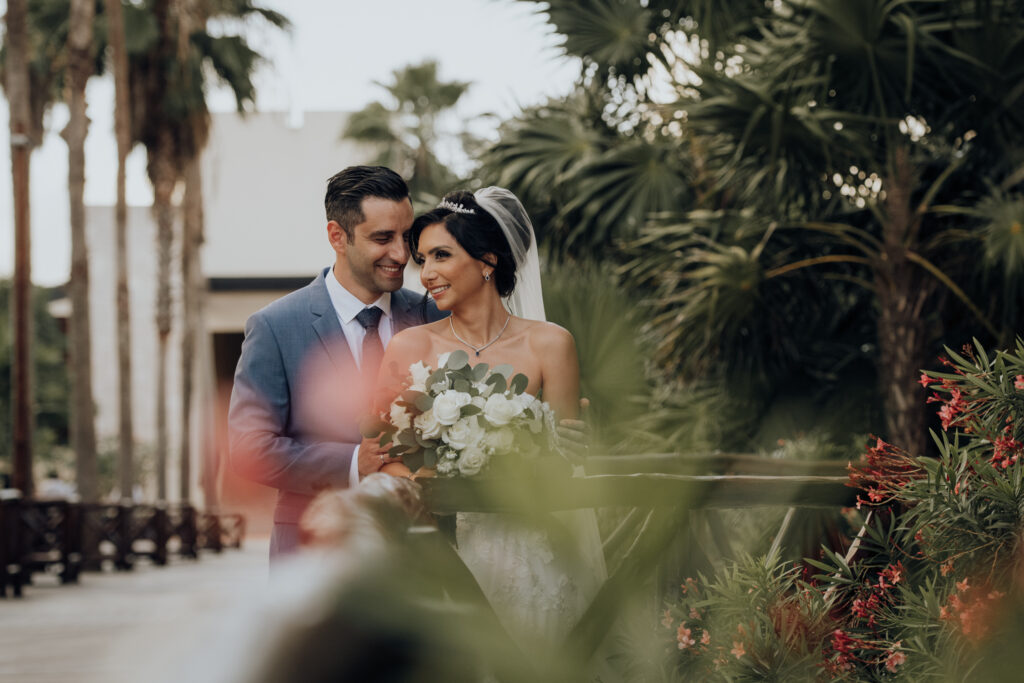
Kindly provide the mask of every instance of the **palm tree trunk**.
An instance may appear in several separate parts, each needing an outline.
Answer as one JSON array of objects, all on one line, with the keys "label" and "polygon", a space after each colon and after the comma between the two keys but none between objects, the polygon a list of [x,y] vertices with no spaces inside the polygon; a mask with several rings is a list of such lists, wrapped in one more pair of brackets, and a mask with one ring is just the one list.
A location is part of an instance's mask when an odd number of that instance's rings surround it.
[{"label": "palm tree trunk", "polygon": [[105,0],[108,28],[108,40],[111,47],[115,88],[115,129],[118,158],[117,181],[117,200],[115,212],[116,252],[116,292],[119,400],[119,485],[122,499],[131,499],[134,485],[134,440],[132,398],[130,306],[128,283],[126,183],[126,159],[130,150],[130,124],[128,67],[121,0]]},{"label": "palm tree trunk", "polygon": [[90,285],[84,201],[85,167],[84,144],[88,128],[85,89],[93,70],[92,55],[92,33],[94,6],[92,0],[71,0],[68,42],[70,89],[69,106],[70,120],[62,134],[69,147],[69,164],[68,177],[72,250],[70,289],[72,308],[69,332],[69,351],[71,371],[71,444],[75,453],[78,492],[83,502],[95,502],[98,498],[98,478],[94,406],[92,390],[89,290]]},{"label": "palm tree trunk", "polygon": [[26,0],[8,0],[6,13],[7,35],[6,91],[10,109],[9,121],[11,152],[15,237],[15,253],[11,308],[12,312],[13,353],[12,366],[12,485],[30,497],[33,491],[32,464],[32,444],[33,416],[31,335],[33,326],[31,300],[29,174],[32,145],[29,66],[28,61],[29,44]]},{"label": "palm tree trunk", "polygon": [[876,286],[879,309],[878,334],[881,377],[889,439],[914,454],[921,455],[926,450],[927,440],[925,404],[917,381],[927,361],[930,336],[925,315],[925,305],[935,290],[934,280],[923,277],[920,269],[906,258],[906,249],[915,242],[919,225],[912,209],[913,174],[905,150],[899,149],[894,156],[889,180],[886,184],[886,222],[883,228],[884,251],[876,269]]},{"label": "palm tree trunk", "polygon": [[195,371],[195,345],[199,324],[199,299],[200,293],[198,267],[199,248],[202,241],[203,215],[200,157],[200,153],[189,160],[185,170],[184,217],[181,257],[183,302],[182,363],[182,398],[180,460],[180,497],[182,502],[189,502],[191,497],[191,470],[192,400]]},{"label": "palm tree trunk", "polygon": [[174,228],[174,210],[172,196],[178,177],[173,161],[173,142],[169,131],[160,131],[160,139],[155,154],[151,153],[149,173],[154,190],[154,201],[153,208],[157,226],[157,284],[156,323],[158,338],[156,417],[156,441],[157,499],[164,502],[167,498],[167,474],[169,445],[167,415],[167,356],[172,322],[171,313],[171,256]]}]

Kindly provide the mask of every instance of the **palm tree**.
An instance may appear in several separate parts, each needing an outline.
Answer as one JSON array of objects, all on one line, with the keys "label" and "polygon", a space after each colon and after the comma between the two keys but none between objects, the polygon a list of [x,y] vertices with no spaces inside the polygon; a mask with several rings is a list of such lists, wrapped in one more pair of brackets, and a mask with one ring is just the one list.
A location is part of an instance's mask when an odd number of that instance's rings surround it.
[{"label": "palm tree", "polygon": [[[941,342],[957,344],[970,334],[1004,340],[1019,328],[1020,315],[1006,299],[1020,292],[1021,252],[993,245],[1011,243],[1021,231],[1021,90],[1024,6],[1009,0],[888,3],[881,0],[845,1],[684,3],[555,0],[547,10],[568,51],[580,57],[609,102],[633,101],[634,120],[614,120],[620,150],[642,144],[665,147],[686,160],[691,185],[700,188],[673,208],[675,215],[646,227],[624,270],[653,299],[651,331],[665,366],[684,375],[708,371],[709,358],[732,375],[779,376],[822,349],[840,363],[869,322],[874,331],[864,354],[877,363],[889,437],[920,451],[926,447],[926,430],[916,378]],[[677,93],[674,102],[654,101],[651,63],[659,64]],[[594,215],[615,207],[623,193],[590,192],[587,203]],[[594,168],[596,176],[571,177],[571,189],[612,181],[612,174]],[[622,182],[647,183],[637,172]]]},{"label": "palm tree", "polygon": [[118,158],[117,181],[117,195],[115,213],[117,336],[118,344],[119,422],[119,488],[123,499],[129,498],[133,489],[134,479],[134,428],[133,424],[130,307],[128,280],[126,177],[126,162],[131,146],[130,111],[130,97],[128,81],[128,68],[122,0],[106,0],[104,6],[115,88],[115,133]]},{"label": "palm tree", "polygon": [[456,184],[457,178],[436,158],[436,145],[439,135],[437,124],[439,116],[456,105],[471,84],[457,81],[439,81],[437,61],[429,60],[419,64],[407,66],[394,71],[391,83],[376,83],[391,95],[392,103],[388,105],[375,101],[351,115],[343,132],[343,137],[375,146],[380,151],[375,163],[393,168],[407,179],[414,198],[423,193],[434,196],[441,195]]},{"label": "palm tree", "polygon": [[175,215],[172,196],[190,161],[197,158],[206,142],[209,129],[209,116],[205,99],[208,74],[214,74],[233,91],[240,112],[254,101],[255,90],[251,78],[259,58],[241,35],[206,32],[207,22],[213,19],[258,17],[278,27],[287,27],[287,20],[276,12],[256,6],[248,0],[201,1],[173,0],[149,0],[140,4],[124,4],[125,25],[134,27],[129,34],[147,36],[148,40],[133,41],[128,50],[130,90],[132,94],[132,138],[146,147],[148,158],[147,170],[154,192],[153,209],[157,224],[158,286],[156,322],[158,331],[157,416],[156,456],[158,499],[166,499],[167,450],[168,446],[166,399],[166,360],[171,324],[170,268]]},{"label": "palm tree", "polygon": [[89,302],[89,265],[87,248],[84,199],[85,169],[84,145],[88,127],[85,91],[88,80],[94,72],[93,20],[94,14],[94,0],[71,0],[70,5],[67,49],[70,119],[62,134],[69,147],[69,186],[72,252],[70,285],[72,306],[69,334],[69,348],[71,363],[72,447],[75,453],[78,492],[84,502],[95,502],[99,497],[94,402],[92,388],[91,355],[91,332]]},{"label": "palm tree", "polygon": [[29,32],[27,3],[23,0],[10,0],[7,5],[4,74],[3,84],[10,106],[10,134],[15,235],[15,271],[12,291],[13,347],[14,362],[12,366],[13,442],[12,485],[29,497],[33,490],[32,467],[32,360],[30,343],[32,326],[31,306],[29,176],[31,148],[39,136],[33,136],[31,109],[31,84],[29,62]]}]

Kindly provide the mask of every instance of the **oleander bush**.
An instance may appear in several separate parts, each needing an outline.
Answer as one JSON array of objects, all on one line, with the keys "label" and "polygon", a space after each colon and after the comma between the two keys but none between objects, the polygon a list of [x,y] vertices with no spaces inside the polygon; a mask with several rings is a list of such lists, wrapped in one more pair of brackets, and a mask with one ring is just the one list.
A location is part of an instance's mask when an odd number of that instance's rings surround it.
[{"label": "oleander bush", "polygon": [[852,531],[843,544],[797,563],[783,562],[778,553],[758,557],[748,556],[715,573],[688,578],[660,617],[662,638],[678,680],[1012,680],[1021,662],[1015,643],[1024,635],[1024,621],[1018,616],[1024,601],[1024,565],[1021,544],[1024,522],[1024,344],[1019,339],[1014,350],[990,354],[978,343],[957,353],[947,349],[943,372],[922,372],[920,383],[930,395],[925,400],[936,408],[943,428],[932,435],[939,452],[937,457],[918,456],[876,437],[860,461],[850,464],[850,485],[859,489],[856,508],[843,510]]}]

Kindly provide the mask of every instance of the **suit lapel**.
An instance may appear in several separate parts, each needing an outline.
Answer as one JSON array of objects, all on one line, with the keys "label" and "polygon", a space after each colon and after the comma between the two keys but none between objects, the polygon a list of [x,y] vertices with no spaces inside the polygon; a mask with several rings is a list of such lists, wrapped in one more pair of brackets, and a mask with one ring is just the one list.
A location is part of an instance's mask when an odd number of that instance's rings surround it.
[{"label": "suit lapel", "polygon": [[413,297],[403,290],[398,290],[392,294],[391,301],[394,328],[393,332],[396,334],[405,329],[422,324],[424,322],[419,312],[419,306],[416,302],[412,301]]},{"label": "suit lapel", "polygon": [[327,269],[311,284],[310,312],[312,316],[312,325],[332,362],[340,370],[344,370],[354,367],[355,362],[331,301],[324,280]]}]

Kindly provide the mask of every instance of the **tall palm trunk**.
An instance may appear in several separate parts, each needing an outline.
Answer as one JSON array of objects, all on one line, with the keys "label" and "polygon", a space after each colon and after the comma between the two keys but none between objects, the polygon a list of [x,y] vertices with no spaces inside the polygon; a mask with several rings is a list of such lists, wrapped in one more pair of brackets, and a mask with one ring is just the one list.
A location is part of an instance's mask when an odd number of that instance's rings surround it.
[{"label": "tall palm trunk", "polygon": [[12,378],[12,442],[13,449],[12,484],[27,496],[33,493],[32,464],[33,398],[32,385],[32,358],[30,341],[33,327],[31,301],[29,177],[30,159],[33,142],[31,135],[30,83],[28,57],[29,43],[26,0],[8,0],[6,17],[8,53],[6,68],[7,78],[5,87],[10,107],[9,119],[15,237],[15,253],[11,308],[13,341]]},{"label": "tall palm trunk", "polygon": [[896,150],[891,167],[891,176],[886,184],[886,219],[883,229],[883,251],[876,270],[876,291],[879,309],[878,334],[881,377],[886,413],[888,439],[904,447],[913,454],[923,454],[927,445],[926,414],[917,380],[927,360],[929,338],[924,306],[935,291],[934,279],[924,277],[921,268],[907,259],[907,247],[915,243],[920,221],[913,213],[911,191],[914,186],[912,170],[905,149]]},{"label": "tall palm trunk", "polygon": [[75,453],[78,493],[84,502],[95,502],[98,498],[98,479],[94,406],[92,389],[89,293],[90,283],[84,200],[85,168],[84,144],[88,128],[85,92],[87,83],[93,72],[92,45],[94,6],[92,0],[71,0],[68,40],[69,74],[70,78],[69,121],[62,134],[69,147],[68,183],[70,203],[71,243],[72,248],[70,290],[72,306],[69,333],[69,351],[71,370],[71,444]]},{"label": "tall palm trunk", "polygon": [[118,159],[117,180],[117,200],[115,212],[116,252],[116,300],[119,398],[119,483],[122,499],[131,498],[134,484],[134,440],[132,398],[130,306],[128,282],[126,183],[126,161],[131,145],[128,68],[121,0],[105,0],[108,28],[108,40],[111,47],[115,88],[115,129]]},{"label": "tall palm trunk", "polygon": [[182,397],[180,459],[180,497],[182,502],[190,502],[192,473],[191,467],[192,405],[193,385],[195,374],[195,345],[200,323],[200,279],[198,269],[199,248],[203,238],[203,213],[200,158],[200,152],[188,161],[185,171],[184,216],[181,256],[183,325],[182,336]]},{"label": "tall palm trunk", "polygon": [[172,197],[178,176],[173,159],[173,138],[169,131],[160,131],[158,145],[150,152],[149,173],[154,190],[153,209],[157,225],[157,278],[156,323],[158,339],[156,402],[156,447],[157,497],[159,501],[167,500],[167,474],[169,445],[167,415],[167,358],[172,321],[171,314],[171,262],[174,228],[174,210]]}]

